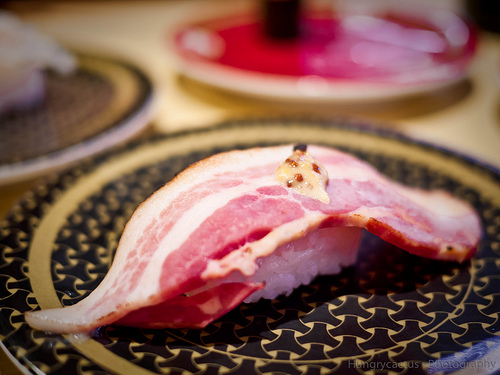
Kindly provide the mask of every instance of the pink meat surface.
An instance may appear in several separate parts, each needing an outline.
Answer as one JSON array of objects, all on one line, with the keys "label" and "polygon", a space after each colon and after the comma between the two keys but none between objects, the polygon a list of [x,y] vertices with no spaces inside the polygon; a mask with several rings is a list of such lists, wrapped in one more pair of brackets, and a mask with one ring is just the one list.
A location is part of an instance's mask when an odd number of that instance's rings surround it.
[{"label": "pink meat surface", "polygon": [[[280,164],[292,153],[293,146],[279,146],[221,153],[192,165],[139,206],[124,230],[112,266],[103,281],[87,298],[72,306],[26,313],[26,320],[33,328],[55,332],[88,332],[100,326],[113,323],[149,327],[203,327],[232,309],[265,284],[250,280],[258,267],[256,260],[270,255],[281,245],[300,238],[319,228],[345,226],[364,228],[385,240],[411,253],[434,259],[461,262],[472,256],[480,239],[481,227],[477,213],[467,204],[442,191],[425,191],[407,187],[389,180],[369,165],[348,154],[324,147],[308,146],[308,152],[326,168],[329,178],[326,190],[331,200],[327,204],[296,192],[278,182],[275,173]],[[234,274],[240,275],[240,281],[235,282]]]}]

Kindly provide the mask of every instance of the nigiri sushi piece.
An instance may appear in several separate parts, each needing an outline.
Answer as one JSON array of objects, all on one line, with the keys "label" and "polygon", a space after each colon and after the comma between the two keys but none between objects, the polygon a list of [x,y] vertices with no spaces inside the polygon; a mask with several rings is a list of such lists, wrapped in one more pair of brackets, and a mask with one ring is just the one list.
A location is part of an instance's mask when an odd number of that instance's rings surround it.
[{"label": "nigiri sushi piece", "polygon": [[46,92],[46,85],[45,78],[47,68],[59,74],[65,75],[73,73],[77,64],[76,57],[48,36],[42,33],[29,24],[24,22],[12,13],[7,11],[0,11],[0,114],[12,109],[21,110],[28,110],[43,100]]},{"label": "nigiri sushi piece", "polygon": [[329,148],[312,145],[296,147],[287,145],[221,153],[190,166],[157,191],[138,207],[123,231],[112,266],[103,281],[89,296],[72,306],[25,313],[26,320],[34,328],[47,331],[67,333],[89,332],[103,325],[116,324],[155,328],[204,327],[242,302],[275,297],[311,280],[319,274],[332,274],[355,262],[361,233],[365,229],[408,252],[432,259],[463,262],[473,255],[481,235],[481,225],[478,215],[472,207],[445,192],[420,190],[404,186],[388,179],[368,164],[348,154]]}]

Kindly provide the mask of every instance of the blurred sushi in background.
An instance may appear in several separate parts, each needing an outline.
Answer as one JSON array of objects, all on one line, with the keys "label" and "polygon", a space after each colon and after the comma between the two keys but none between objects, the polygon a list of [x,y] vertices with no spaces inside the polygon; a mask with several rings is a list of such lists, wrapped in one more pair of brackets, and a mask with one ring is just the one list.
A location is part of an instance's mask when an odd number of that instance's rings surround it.
[{"label": "blurred sushi in background", "polygon": [[75,56],[48,36],[43,34],[8,11],[0,11],[0,115],[10,110],[26,110],[35,106],[43,100],[45,92],[45,78],[47,71],[51,70],[58,74],[70,74],[75,70],[77,63]]}]

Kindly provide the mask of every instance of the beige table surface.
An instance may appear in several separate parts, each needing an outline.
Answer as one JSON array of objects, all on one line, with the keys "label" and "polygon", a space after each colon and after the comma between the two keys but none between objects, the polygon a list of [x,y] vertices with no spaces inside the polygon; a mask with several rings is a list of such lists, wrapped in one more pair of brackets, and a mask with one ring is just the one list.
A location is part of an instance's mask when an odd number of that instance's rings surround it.
[{"label": "beige table surface", "polygon": [[[437,144],[473,157],[500,169],[500,84],[499,80],[500,56],[500,35],[481,33],[479,49],[468,79],[451,87],[415,97],[377,103],[349,104],[305,104],[297,103],[289,104],[254,98],[248,98],[227,93],[179,76],[176,72],[174,61],[167,50],[165,41],[168,30],[179,21],[194,14],[215,12],[247,6],[247,2],[238,0],[185,1],[128,1],[122,2],[110,1],[36,3],[16,2],[15,9],[22,18],[35,24],[41,30],[63,42],[78,49],[125,58],[140,66],[151,78],[154,83],[157,95],[157,111],[148,131],[167,132],[209,125],[228,118],[264,115],[284,115],[349,116],[370,120],[418,139]],[[0,219],[8,212],[10,206],[35,184],[36,179],[0,187]],[[0,350],[0,375],[15,374],[19,373]]]}]

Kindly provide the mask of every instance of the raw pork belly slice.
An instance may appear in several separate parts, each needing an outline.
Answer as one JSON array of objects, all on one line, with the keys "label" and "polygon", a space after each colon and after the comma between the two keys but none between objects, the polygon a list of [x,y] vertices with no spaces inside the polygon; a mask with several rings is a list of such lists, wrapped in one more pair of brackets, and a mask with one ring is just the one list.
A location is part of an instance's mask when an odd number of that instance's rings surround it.
[{"label": "raw pork belly slice", "polygon": [[[112,267],[100,285],[87,298],[72,306],[26,313],[26,320],[33,328],[55,332],[88,332],[100,326],[113,323],[145,327],[203,327],[235,307],[241,302],[284,292],[279,280],[272,281],[272,271],[283,266],[293,274],[313,274],[302,279],[295,277],[290,281],[293,285],[309,281],[316,274],[338,272],[341,264],[351,264],[355,259],[360,232],[363,228],[408,252],[433,259],[462,262],[473,255],[481,234],[480,220],[473,208],[442,191],[429,192],[406,187],[389,180],[369,165],[348,154],[324,147],[308,146],[307,151],[327,171],[326,200],[313,198],[279,181],[275,172],[291,154],[291,145],[229,152],[216,155],[192,165],[139,206],[123,232]],[[276,291],[266,291],[266,281],[276,287]],[[316,252],[321,253],[314,267]]]}]

